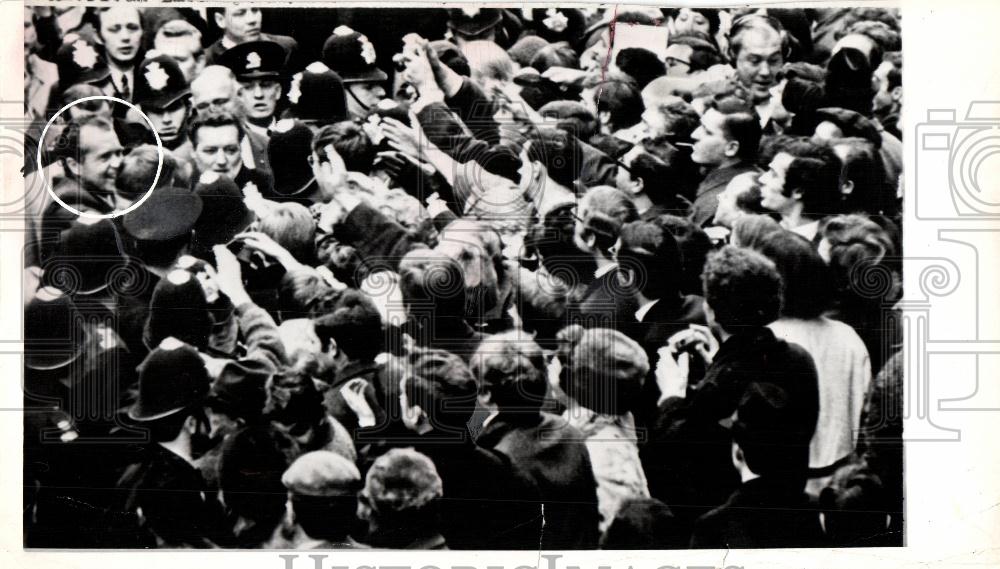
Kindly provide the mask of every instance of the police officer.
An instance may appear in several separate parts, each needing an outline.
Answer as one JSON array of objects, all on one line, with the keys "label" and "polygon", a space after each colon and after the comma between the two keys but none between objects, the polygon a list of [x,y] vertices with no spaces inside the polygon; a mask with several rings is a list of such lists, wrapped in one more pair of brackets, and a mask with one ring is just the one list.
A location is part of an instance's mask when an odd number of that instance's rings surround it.
[{"label": "police officer", "polygon": [[280,44],[272,41],[259,40],[240,44],[224,52],[219,58],[217,63],[231,69],[235,75],[240,86],[237,96],[242,104],[244,125],[247,130],[267,138],[274,124],[279,102],[284,91],[282,83],[282,70],[285,66],[285,51]]},{"label": "police officer", "polygon": [[388,78],[387,74],[376,66],[376,54],[375,47],[366,36],[346,26],[339,26],[323,45],[323,62],[342,78],[347,92],[347,108],[351,117],[362,119],[387,95],[384,84]]}]

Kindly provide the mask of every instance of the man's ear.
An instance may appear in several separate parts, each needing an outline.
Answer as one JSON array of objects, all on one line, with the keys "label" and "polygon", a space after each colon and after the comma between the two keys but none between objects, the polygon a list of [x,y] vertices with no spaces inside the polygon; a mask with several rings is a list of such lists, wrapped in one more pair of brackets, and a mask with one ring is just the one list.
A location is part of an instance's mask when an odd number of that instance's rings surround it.
[{"label": "man's ear", "polygon": [[853,192],[855,185],[852,180],[847,180],[841,184],[841,193],[844,195],[849,195]]},{"label": "man's ear", "polygon": [[597,235],[589,230],[588,233],[584,239],[584,241],[588,248],[592,250],[596,247],[596,243]]},{"label": "man's ear", "polygon": [[75,176],[80,177],[80,165],[75,158],[67,157],[63,161],[64,167],[71,173]]},{"label": "man's ear", "polygon": [[185,420],[183,424],[183,428],[190,434],[195,434],[198,432],[199,424],[198,419],[193,415],[189,415]]},{"label": "man's ear", "polygon": [[894,88],[890,93],[891,97],[894,102],[899,102],[902,97],[902,86],[898,86]]},{"label": "man's ear", "polygon": [[611,114],[609,111],[599,111],[598,116],[599,124],[605,125],[610,124]]},{"label": "man's ear", "polygon": [[216,12],[214,15],[215,22],[218,27],[225,30],[225,18],[224,11],[220,12]]},{"label": "man's ear", "polygon": [[643,179],[639,178],[637,179],[633,179],[631,185],[631,192],[635,195],[641,194],[644,190],[644,183]]},{"label": "man's ear", "polygon": [[790,196],[793,199],[797,201],[802,201],[804,196],[802,190],[793,190]]},{"label": "man's ear", "polygon": [[724,152],[727,157],[733,157],[737,156],[740,148],[740,143],[737,141],[727,141]]}]

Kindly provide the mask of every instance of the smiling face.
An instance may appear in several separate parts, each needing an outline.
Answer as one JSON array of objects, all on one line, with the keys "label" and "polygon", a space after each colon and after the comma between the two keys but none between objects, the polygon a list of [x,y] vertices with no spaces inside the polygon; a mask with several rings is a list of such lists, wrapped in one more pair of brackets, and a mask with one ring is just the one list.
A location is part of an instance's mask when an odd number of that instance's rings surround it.
[{"label": "smiling face", "polygon": [[770,91],[777,83],[777,75],[784,63],[781,37],[775,30],[764,27],[755,27],[742,32],[742,46],[736,57],[736,75],[740,83],[750,92],[755,104],[768,100],[771,96]]},{"label": "smiling face", "polygon": [[239,132],[236,126],[228,125],[221,126],[205,126],[198,129],[195,138],[196,142],[194,155],[200,172],[212,171],[226,175],[232,179],[236,177],[242,167],[242,161]]},{"label": "smiling face", "polygon": [[123,149],[114,130],[95,125],[86,125],[81,128],[79,136],[81,157],[79,164],[79,176],[85,186],[108,193],[113,193],[115,189],[115,181],[120,170],[123,157]]},{"label": "smiling face", "polygon": [[263,123],[271,120],[275,113],[282,91],[280,83],[274,79],[252,79],[240,82],[239,97],[244,108],[247,119]]},{"label": "smiling face", "polygon": [[142,30],[139,14],[136,9],[129,7],[113,7],[101,13],[99,35],[105,47],[108,58],[113,62],[123,66],[133,64],[138,56]]}]

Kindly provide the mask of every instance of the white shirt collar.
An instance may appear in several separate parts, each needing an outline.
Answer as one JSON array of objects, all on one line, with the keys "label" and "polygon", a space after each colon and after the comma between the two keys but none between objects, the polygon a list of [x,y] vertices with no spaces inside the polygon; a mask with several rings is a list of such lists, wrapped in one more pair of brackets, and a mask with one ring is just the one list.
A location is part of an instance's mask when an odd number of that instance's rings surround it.
[{"label": "white shirt collar", "polygon": [[802,236],[811,241],[815,238],[815,236],[818,231],[819,221],[816,221],[790,228],[791,231]]},{"label": "white shirt collar", "polygon": [[653,299],[644,304],[635,312],[635,316],[637,321],[642,322],[644,318],[655,304],[660,300],[658,299]]}]

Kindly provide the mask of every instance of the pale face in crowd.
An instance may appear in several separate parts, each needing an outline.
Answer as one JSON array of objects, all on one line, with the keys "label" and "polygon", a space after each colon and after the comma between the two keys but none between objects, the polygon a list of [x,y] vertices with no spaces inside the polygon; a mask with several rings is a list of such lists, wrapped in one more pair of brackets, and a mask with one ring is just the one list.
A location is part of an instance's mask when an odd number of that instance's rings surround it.
[{"label": "pale face in crowd", "polygon": [[674,30],[678,33],[696,31],[710,35],[710,24],[708,19],[702,14],[689,8],[681,8],[674,20]]},{"label": "pale face in crowd", "polygon": [[692,135],[694,142],[691,159],[694,163],[711,166],[718,166],[729,160],[734,159],[738,150],[738,142],[727,139],[724,124],[725,118],[723,114],[714,109],[708,109],[701,117],[699,126]]},{"label": "pale face in crowd", "polygon": [[78,165],[78,176],[87,187],[109,193],[113,193],[115,189],[115,181],[119,173],[123,158],[123,148],[120,143],[117,135],[113,129],[106,129],[97,125],[86,125],[81,128],[79,135],[81,159]]},{"label": "pale face in crowd", "polygon": [[242,167],[242,158],[239,131],[236,126],[228,125],[221,126],[206,126],[198,129],[195,138],[194,156],[200,172],[212,171],[235,179]]},{"label": "pale face in crowd", "polygon": [[142,36],[142,28],[138,11],[134,8],[126,6],[113,7],[100,14],[100,25],[99,36],[104,45],[109,60],[121,66],[129,66],[135,63],[138,55]]},{"label": "pale face in crowd", "polygon": [[170,57],[176,62],[189,83],[200,74],[205,65],[205,57],[198,39],[192,35],[173,38],[158,38],[155,47],[160,52]]},{"label": "pale face in crowd", "polygon": [[788,212],[796,201],[793,196],[787,196],[783,193],[788,169],[795,158],[791,155],[780,151],[771,161],[768,171],[761,175],[758,181],[761,185],[762,205],[766,209],[780,213]]},{"label": "pale face in crowd", "polygon": [[283,91],[278,80],[262,78],[241,81],[238,95],[245,111],[247,119],[262,124],[269,122],[275,114],[278,102]]},{"label": "pale face in crowd", "polygon": [[745,173],[734,177],[728,184],[723,192],[719,194],[717,208],[712,223],[713,225],[731,228],[736,219],[744,215],[744,212],[737,207],[736,200],[738,196],[750,190],[757,182],[758,176],[754,173]]},{"label": "pale face in crowd", "polygon": [[235,43],[243,43],[260,39],[261,33],[262,14],[259,8],[239,7],[237,8],[225,8],[223,12],[215,15],[216,24],[223,30],[226,37]]},{"label": "pale face in crowd", "polygon": [[164,108],[149,108],[143,107],[143,110],[149,118],[164,144],[171,148],[174,143],[182,142],[184,131],[184,126],[189,113],[189,108],[186,100],[181,99]]},{"label": "pale face in crowd", "polygon": [[194,109],[202,112],[212,109],[221,110],[235,114],[238,110],[237,101],[237,88],[236,83],[221,73],[213,73],[209,75],[204,74],[191,84],[191,98]]},{"label": "pale face in crowd", "polygon": [[736,57],[735,67],[737,79],[750,93],[753,98],[755,105],[767,101],[771,96],[770,90],[777,85],[778,74],[784,63],[780,33],[770,28],[764,27],[754,27],[742,33],[742,47]]},{"label": "pale face in crowd", "polygon": [[873,81],[875,90],[875,94],[873,98],[873,108],[876,112],[890,109],[900,101],[902,96],[902,87],[889,88],[889,83],[888,74],[894,67],[893,63],[888,61],[883,61],[873,74]]},{"label": "pale face in crowd", "polygon": [[358,82],[345,84],[345,88],[349,91],[346,98],[348,111],[352,116],[363,117],[382,100],[386,97],[386,91],[383,85],[379,82]]},{"label": "pale face in crowd", "polygon": [[25,6],[24,11],[24,34],[23,45],[25,56],[34,52],[37,39],[37,35],[33,21],[33,13],[31,9]]}]

